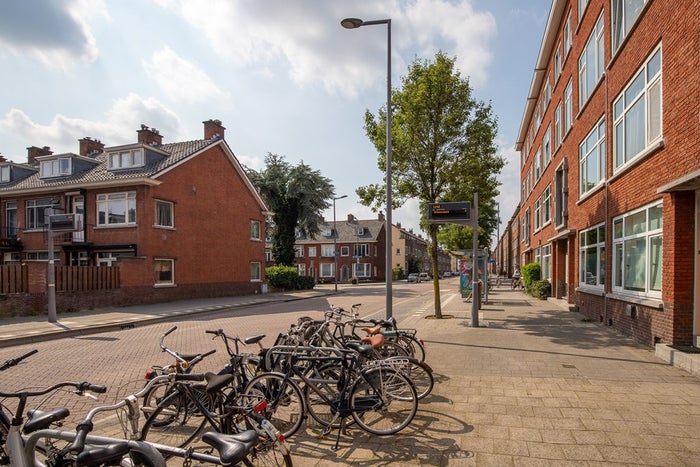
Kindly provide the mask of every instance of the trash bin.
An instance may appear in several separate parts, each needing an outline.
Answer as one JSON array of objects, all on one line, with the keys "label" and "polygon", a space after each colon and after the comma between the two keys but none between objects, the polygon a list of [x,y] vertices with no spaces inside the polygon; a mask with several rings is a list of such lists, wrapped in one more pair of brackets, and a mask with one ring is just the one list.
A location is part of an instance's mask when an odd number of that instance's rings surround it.
[{"label": "trash bin", "polygon": [[261,293],[264,294],[268,293],[268,285],[266,283],[262,283],[264,284],[261,284]]}]

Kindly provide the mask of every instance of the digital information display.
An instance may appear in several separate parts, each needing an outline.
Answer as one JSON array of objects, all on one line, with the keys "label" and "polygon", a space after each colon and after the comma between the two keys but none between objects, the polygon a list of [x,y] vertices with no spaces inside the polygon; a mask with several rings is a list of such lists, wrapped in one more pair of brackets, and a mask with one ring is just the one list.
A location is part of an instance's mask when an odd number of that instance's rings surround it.
[{"label": "digital information display", "polygon": [[428,223],[438,224],[447,223],[467,224],[471,222],[471,206],[470,202],[447,202],[443,203],[430,203],[428,207]]}]

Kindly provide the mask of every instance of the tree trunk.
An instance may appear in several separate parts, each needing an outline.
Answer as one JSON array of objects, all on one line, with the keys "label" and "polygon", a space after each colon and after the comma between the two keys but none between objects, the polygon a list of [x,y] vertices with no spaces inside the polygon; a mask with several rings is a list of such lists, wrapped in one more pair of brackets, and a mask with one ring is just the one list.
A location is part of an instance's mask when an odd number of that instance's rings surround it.
[{"label": "tree trunk", "polygon": [[438,257],[438,248],[437,237],[438,225],[434,224],[429,225],[430,245],[430,254],[432,261],[433,289],[434,287],[434,299],[435,319],[442,319],[441,303],[440,296],[439,272]]}]

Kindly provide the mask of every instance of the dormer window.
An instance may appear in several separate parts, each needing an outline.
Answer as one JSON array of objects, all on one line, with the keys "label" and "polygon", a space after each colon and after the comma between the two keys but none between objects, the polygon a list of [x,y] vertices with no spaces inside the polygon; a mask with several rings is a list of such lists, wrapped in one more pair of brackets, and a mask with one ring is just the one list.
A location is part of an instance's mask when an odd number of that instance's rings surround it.
[{"label": "dormer window", "polygon": [[63,176],[71,174],[71,159],[67,157],[65,158],[60,158],[40,161],[40,178],[47,178]]},{"label": "dormer window", "polygon": [[0,182],[9,182],[11,179],[11,168],[8,164],[4,166],[0,167]]},{"label": "dormer window", "polygon": [[142,167],[144,164],[143,150],[139,147],[138,149],[126,150],[109,154],[109,168],[113,170],[122,169],[126,169],[138,167]]}]

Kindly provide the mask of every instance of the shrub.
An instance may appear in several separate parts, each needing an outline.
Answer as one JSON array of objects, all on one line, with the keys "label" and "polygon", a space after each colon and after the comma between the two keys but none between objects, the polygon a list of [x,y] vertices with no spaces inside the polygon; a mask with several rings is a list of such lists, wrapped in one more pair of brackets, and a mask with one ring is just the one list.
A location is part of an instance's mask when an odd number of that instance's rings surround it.
[{"label": "shrub", "polygon": [[547,280],[537,280],[532,283],[530,287],[530,293],[533,297],[538,298],[543,300],[550,296],[551,292],[551,283]]},{"label": "shrub", "polygon": [[310,276],[298,276],[296,283],[296,289],[301,290],[313,289],[316,283],[315,279]]},{"label": "shrub", "polygon": [[352,277],[350,280],[350,283],[354,285],[357,285],[359,281],[360,280],[356,277]]},{"label": "shrub", "polygon": [[272,287],[285,290],[291,290],[296,288],[297,282],[299,276],[296,268],[292,266],[273,266],[265,269],[266,276],[269,283]]},{"label": "shrub", "polygon": [[531,286],[535,281],[539,281],[541,278],[541,268],[539,263],[531,263],[524,265],[521,269],[521,275],[525,288],[525,292],[532,295]]}]

